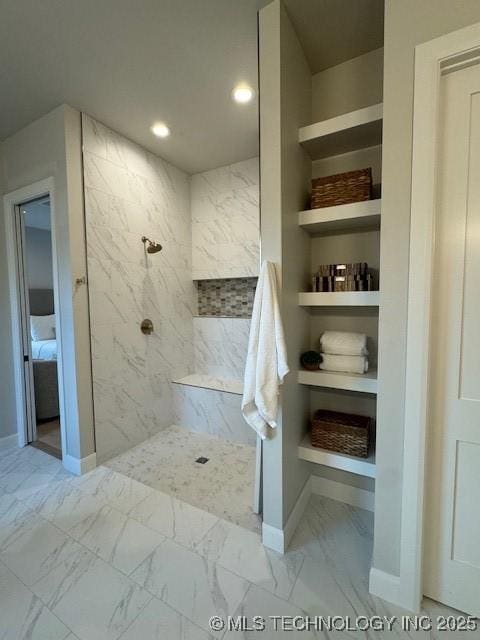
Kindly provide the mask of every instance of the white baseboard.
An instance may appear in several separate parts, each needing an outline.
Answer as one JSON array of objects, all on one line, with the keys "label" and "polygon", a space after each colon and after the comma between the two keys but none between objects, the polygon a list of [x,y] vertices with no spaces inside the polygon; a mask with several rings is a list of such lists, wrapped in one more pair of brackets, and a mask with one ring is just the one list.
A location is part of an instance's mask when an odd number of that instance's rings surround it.
[{"label": "white baseboard", "polygon": [[387,573],[373,567],[370,569],[369,588],[370,593],[388,602],[396,605],[400,605],[400,577],[392,574]]},{"label": "white baseboard", "polygon": [[374,493],[369,491],[334,481],[318,476],[312,475],[305,484],[283,530],[264,523],[262,525],[262,539],[263,545],[280,553],[285,553],[301,519],[312,494],[320,495],[371,511],[374,511]]},{"label": "white baseboard", "polygon": [[63,457],[63,465],[65,469],[76,475],[82,475],[96,468],[97,464],[96,459],[96,453],[94,453],[82,459],[76,458],[67,454]]},{"label": "white baseboard", "polygon": [[370,491],[355,487],[318,476],[311,475],[311,490],[312,494],[320,495],[326,497],[343,502],[347,504],[367,510],[374,511],[374,493]]},{"label": "white baseboard", "polygon": [[18,437],[17,432],[13,434],[0,438],[0,450],[2,450],[13,447],[18,446]]},{"label": "white baseboard", "polygon": [[278,552],[283,554],[287,549],[304,512],[311,495],[311,481],[310,477],[306,482],[289,517],[283,530],[271,526],[265,523],[262,524],[262,539],[263,545]]},{"label": "white baseboard", "polygon": [[275,551],[282,554],[285,552],[284,537],[284,531],[272,526],[262,522],[262,544],[266,547]]}]

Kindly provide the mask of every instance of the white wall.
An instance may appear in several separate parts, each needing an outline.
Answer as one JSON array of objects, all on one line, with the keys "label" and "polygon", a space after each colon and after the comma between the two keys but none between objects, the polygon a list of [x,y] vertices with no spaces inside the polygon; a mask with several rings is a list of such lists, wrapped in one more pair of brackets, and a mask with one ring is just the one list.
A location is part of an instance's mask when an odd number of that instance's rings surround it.
[{"label": "white wall", "polygon": [[260,240],[259,235],[259,158],[253,158],[248,160],[193,175],[191,181],[192,243],[193,280],[257,276],[259,271]]},{"label": "white wall", "polygon": [[383,131],[383,186],[381,252],[382,287],[379,335],[380,345],[377,447],[377,480],[376,484],[374,566],[386,572],[398,574],[401,518],[410,516],[401,513],[405,382],[406,334],[410,217],[414,62],[414,49],[416,45],[465,26],[480,21],[480,3],[476,0],[463,0],[459,3],[448,0],[385,0],[384,116]]},{"label": "white wall", "polygon": [[383,96],[383,48],[379,48],[318,73],[312,76],[312,122],[331,118],[358,109],[382,102]]},{"label": "white wall", "polygon": [[309,420],[309,389],[298,386],[295,373],[300,353],[309,347],[309,319],[306,311],[297,306],[298,293],[310,278],[310,254],[308,237],[297,226],[297,212],[306,206],[312,164],[298,143],[298,128],[309,123],[311,118],[311,74],[299,42],[283,5],[276,0],[260,11],[260,83],[262,90],[260,95],[261,167],[261,219],[262,259],[276,262],[282,290],[281,305],[287,341],[288,360],[292,371],[287,377],[281,396],[282,407],[279,417],[279,426],[268,440],[264,441],[264,523],[282,530],[308,476],[308,467],[298,460],[298,445]]},{"label": "white wall", "polygon": [[[84,174],[93,376],[97,459],[104,460],[130,448],[173,423],[174,413],[171,381],[193,372],[193,317],[196,301],[196,292],[191,275],[191,225],[188,175],[87,116],[83,116],[84,147]],[[163,245],[163,251],[147,255],[141,238],[144,234]],[[140,322],[149,317],[154,325],[154,333],[147,337],[140,332]]]},{"label": "white wall", "polygon": [[28,285],[29,289],[53,289],[52,247],[51,238],[51,231],[30,227],[25,227],[26,249],[26,254]]},{"label": "white wall", "polygon": [[[90,365],[90,344],[88,330],[88,305],[86,287],[75,288],[74,279],[86,274],[81,164],[80,113],[64,104],[37,120],[3,142],[3,156],[2,169],[4,194],[53,176],[55,182],[55,202],[57,218],[56,238],[59,264],[60,309],[64,355],[63,369],[67,395],[66,412],[66,452],[74,458],[83,458],[94,452],[93,416]],[[2,353],[2,371],[8,372],[8,379],[13,380],[11,351]],[[8,305],[1,305],[6,316],[10,313]],[[5,256],[4,242],[0,247],[0,255]],[[9,392],[10,404],[14,396],[13,389]],[[6,292],[1,295],[6,300]]]},{"label": "white wall", "polygon": [[[3,216],[0,225],[0,369],[1,373],[0,394],[0,439],[16,433],[16,427],[14,377],[12,362],[13,356],[10,317],[10,303],[8,285],[5,228]],[[3,156],[3,146],[0,142],[0,193],[4,193]]]}]

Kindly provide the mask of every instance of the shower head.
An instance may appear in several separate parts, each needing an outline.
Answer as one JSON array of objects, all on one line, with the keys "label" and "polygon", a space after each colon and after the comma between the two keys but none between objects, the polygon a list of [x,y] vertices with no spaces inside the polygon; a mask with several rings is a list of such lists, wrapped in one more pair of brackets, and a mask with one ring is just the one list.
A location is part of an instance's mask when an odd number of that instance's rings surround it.
[{"label": "shower head", "polygon": [[145,236],[142,236],[141,240],[145,244],[147,253],[152,254],[156,253],[162,250],[162,245],[151,240]]}]

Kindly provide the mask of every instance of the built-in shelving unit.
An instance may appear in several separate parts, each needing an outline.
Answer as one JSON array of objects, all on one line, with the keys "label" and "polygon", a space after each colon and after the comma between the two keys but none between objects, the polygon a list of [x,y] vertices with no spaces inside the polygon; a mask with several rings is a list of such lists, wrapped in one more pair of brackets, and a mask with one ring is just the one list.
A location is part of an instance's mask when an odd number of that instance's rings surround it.
[{"label": "built-in shelving unit", "polygon": [[309,433],[307,434],[302,441],[298,448],[298,457],[309,462],[326,466],[371,478],[375,478],[376,472],[374,451],[373,450],[367,458],[359,458],[311,446]]},{"label": "built-in shelving unit", "polygon": [[[381,198],[378,199],[298,212],[298,225],[311,236],[312,264],[345,261],[362,261],[365,250],[365,262],[377,245],[370,232],[379,232],[381,224]],[[337,167],[342,165],[341,154],[381,145],[383,104],[376,104],[352,112],[304,127],[299,130],[299,142],[306,149],[313,161],[322,159],[322,171],[327,166],[335,167],[330,173],[337,173]],[[380,300],[379,291],[358,291],[354,292],[299,292],[298,303],[301,307],[325,309],[312,314],[311,343],[317,343],[319,327],[332,327],[332,318],[342,318],[340,324],[352,331],[362,331],[359,326],[365,327],[365,318],[376,314]],[[358,394],[364,395],[360,405],[364,411],[367,403],[374,403],[377,392],[377,371],[371,369],[367,374],[350,374],[319,370],[315,371],[299,370],[297,374],[298,384],[310,387],[313,394],[329,393],[331,389],[351,392],[347,405],[353,406],[360,401]],[[373,450],[367,459],[363,459],[313,447],[308,433],[299,445],[298,455],[302,460],[375,479],[375,458]],[[322,406],[324,396],[311,395],[313,405]],[[344,403],[340,402],[338,410],[342,411]],[[374,405],[370,404],[371,410],[373,415]],[[329,407],[333,401],[330,395]],[[368,232],[365,236],[359,232]]]},{"label": "built-in shelving unit", "polygon": [[299,226],[312,235],[316,235],[355,231],[367,228],[379,228],[381,215],[381,199],[372,200],[324,208],[303,211],[299,213]]},{"label": "built-in shelving unit", "polygon": [[371,370],[364,374],[353,374],[325,371],[314,371],[300,370],[298,373],[298,381],[300,384],[319,387],[344,390],[373,394],[377,394],[377,374],[376,370]]},{"label": "built-in shelving unit", "polygon": [[303,292],[299,293],[299,306],[322,307],[346,307],[364,306],[377,307],[379,304],[379,291],[361,291],[357,292]]},{"label": "built-in shelving unit", "polygon": [[343,154],[352,151],[378,145],[382,143],[382,130],[383,104],[381,103],[303,127],[299,131],[299,141],[311,156],[312,160]]}]

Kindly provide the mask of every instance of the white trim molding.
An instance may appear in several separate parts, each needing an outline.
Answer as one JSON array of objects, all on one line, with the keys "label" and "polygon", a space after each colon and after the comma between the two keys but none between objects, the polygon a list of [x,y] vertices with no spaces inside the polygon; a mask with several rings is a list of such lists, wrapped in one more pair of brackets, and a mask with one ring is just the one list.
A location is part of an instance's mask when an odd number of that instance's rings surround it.
[{"label": "white trim molding", "polygon": [[374,512],[374,504],[375,496],[374,492],[331,480],[320,476],[311,475],[311,493],[342,502],[350,505],[370,511]]},{"label": "white trim molding", "polygon": [[263,545],[282,554],[286,552],[301,519],[306,509],[312,494],[319,495],[370,511],[374,511],[374,493],[369,491],[327,479],[319,476],[311,475],[305,484],[283,530],[264,523],[262,525],[262,541]]},{"label": "white trim molding", "polygon": [[309,478],[306,482],[288,519],[283,530],[262,522],[262,541],[263,545],[278,552],[283,554],[287,549],[298,525],[302,517],[311,495],[311,479]]},{"label": "white trim molding", "polygon": [[13,347],[16,406],[16,421],[18,440],[18,445],[22,447],[28,444],[26,434],[25,411],[26,401],[23,382],[24,378],[24,371],[21,363],[23,359],[23,350],[22,333],[19,318],[19,276],[17,266],[17,244],[15,240],[14,225],[15,208],[22,203],[49,194],[50,202],[53,283],[56,323],[58,386],[62,455],[63,459],[66,455],[66,421],[65,406],[66,400],[63,364],[63,343],[62,318],[59,289],[59,268],[57,242],[57,217],[55,203],[55,179],[51,177],[19,189],[4,196],[4,209],[10,301],[11,305],[11,320]]},{"label": "white trim molding", "polygon": [[390,603],[395,603],[399,601],[400,585],[400,577],[392,574],[387,573],[372,567],[370,571],[369,580],[369,589],[370,593]]},{"label": "white trim molding", "polygon": [[400,572],[398,591],[391,590],[392,601],[411,611],[419,611],[423,594],[423,577],[422,573],[423,547],[424,485],[427,427],[428,391],[430,348],[431,288],[434,246],[437,140],[440,80],[442,73],[477,59],[480,53],[480,22],[422,44],[415,47],[415,68],[410,248],[409,273],[416,276],[409,278],[408,304],[403,473]]},{"label": "white trim molding", "polygon": [[65,469],[73,474],[78,475],[83,475],[96,468],[97,464],[96,459],[96,453],[94,453],[82,459],[76,458],[68,454],[64,455],[62,461]]}]

